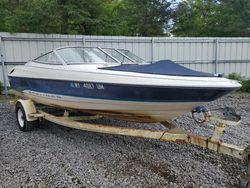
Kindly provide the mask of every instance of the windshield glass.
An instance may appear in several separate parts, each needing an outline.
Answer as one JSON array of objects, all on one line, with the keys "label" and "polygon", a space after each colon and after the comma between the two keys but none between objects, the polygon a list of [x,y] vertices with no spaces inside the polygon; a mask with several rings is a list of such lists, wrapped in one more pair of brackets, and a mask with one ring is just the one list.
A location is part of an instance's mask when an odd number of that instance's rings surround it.
[{"label": "windshield glass", "polygon": [[98,48],[94,48],[76,47],[69,47],[71,48],[66,48],[58,49],[57,52],[63,59],[67,64],[72,64],[91,63],[119,63],[117,62]]},{"label": "windshield glass", "polygon": [[134,54],[128,50],[122,49],[118,49],[118,50],[133,60],[137,63],[140,64],[147,63],[147,62]]},{"label": "windshield glass", "polygon": [[43,55],[35,59],[35,61],[42,63],[50,64],[54,64],[59,65],[62,63],[60,61],[54,52],[50,52],[48,53]]},{"label": "windshield glass", "polygon": [[100,64],[106,63],[127,64],[139,64],[146,63],[145,61],[134,54],[127,50],[110,48],[88,47],[80,47],[76,46],[78,47],[67,47],[59,48],[52,52],[46,54],[35,59],[37,61],[52,64],[57,64],[55,63],[62,64],[73,64],[94,63],[102,63]]},{"label": "windshield glass", "polygon": [[120,51],[112,48],[103,48],[104,52],[105,51],[112,56],[118,60],[123,64],[131,64],[138,63],[136,62],[132,59],[124,54]]}]

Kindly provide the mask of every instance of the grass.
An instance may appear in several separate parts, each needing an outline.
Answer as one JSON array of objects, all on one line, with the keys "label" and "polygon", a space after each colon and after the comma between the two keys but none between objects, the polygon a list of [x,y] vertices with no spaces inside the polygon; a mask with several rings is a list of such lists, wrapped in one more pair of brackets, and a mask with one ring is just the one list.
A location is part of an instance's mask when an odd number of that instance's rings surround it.
[{"label": "grass", "polygon": [[3,85],[3,84],[0,80],[0,96],[4,88]]},{"label": "grass", "polygon": [[250,93],[250,80],[243,77],[239,74],[237,73],[232,73],[228,75],[229,80],[230,79],[239,81],[242,85],[241,89],[240,90],[240,91]]},{"label": "grass", "polygon": [[7,97],[4,95],[0,95],[0,103],[3,103],[10,102],[10,101],[15,99],[15,96],[13,95],[8,95]]}]

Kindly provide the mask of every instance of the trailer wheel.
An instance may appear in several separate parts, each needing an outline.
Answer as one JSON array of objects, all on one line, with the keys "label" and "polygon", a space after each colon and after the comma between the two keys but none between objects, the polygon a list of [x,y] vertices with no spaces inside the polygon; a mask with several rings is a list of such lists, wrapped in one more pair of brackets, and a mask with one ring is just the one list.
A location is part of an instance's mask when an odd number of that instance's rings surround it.
[{"label": "trailer wheel", "polygon": [[25,111],[21,103],[19,102],[17,102],[16,105],[16,110],[15,108],[17,122],[18,124],[18,126],[20,130],[25,132],[27,131],[31,131],[33,128],[36,121],[27,121]]}]

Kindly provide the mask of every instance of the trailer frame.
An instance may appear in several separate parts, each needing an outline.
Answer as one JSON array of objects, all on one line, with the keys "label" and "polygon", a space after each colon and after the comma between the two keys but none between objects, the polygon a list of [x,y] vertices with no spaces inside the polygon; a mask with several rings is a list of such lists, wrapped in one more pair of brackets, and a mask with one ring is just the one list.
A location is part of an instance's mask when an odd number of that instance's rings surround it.
[{"label": "trailer frame", "polygon": [[206,112],[203,114],[206,121],[213,120],[218,122],[214,129],[213,135],[210,137],[206,137],[190,133],[185,130],[185,129],[177,127],[174,123],[169,121],[161,122],[161,124],[169,130],[164,131],[123,127],[111,125],[106,125],[83,122],[82,121],[86,120],[90,120],[102,117],[98,115],[88,116],[70,116],[69,110],[65,110],[63,114],[59,116],[45,111],[44,109],[39,109],[33,101],[29,99],[20,99],[16,101],[16,113],[18,113],[18,109],[17,108],[23,109],[23,118],[21,118],[27,125],[27,130],[24,127],[20,126],[20,116],[18,120],[18,114],[17,115],[17,120],[19,124],[19,128],[23,131],[30,131],[34,123],[39,120],[46,120],[63,126],[86,131],[118,135],[138,137],[158,140],[163,141],[170,141],[178,143],[187,143],[199,146],[203,148],[209,149],[218,153],[224,154],[243,160],[247,162],[247,175],[241,178],[240,183],[240,188],[250,188],[250,147],[245,148],[238,146],[232,144],[224,143],[221,139],[226,127],[226,124],[233,125],[238,125],[241,121],[236,122],[230,121],[212,116],[210,113]]}]

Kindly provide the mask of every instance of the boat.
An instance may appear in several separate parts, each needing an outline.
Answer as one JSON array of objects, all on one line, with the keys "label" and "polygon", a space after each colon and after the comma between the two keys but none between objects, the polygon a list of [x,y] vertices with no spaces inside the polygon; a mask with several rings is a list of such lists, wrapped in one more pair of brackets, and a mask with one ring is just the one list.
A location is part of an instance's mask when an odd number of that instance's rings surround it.
[{"label": "boat", "polygon": [[195,107],[203,105],[220,97],[240,88],[240,83],[223,77],[217,74],[212,74],[193,70],[177,64],[170,60],[163,60],[152,63],[148,63],[131,52],[127,50],[123,49],[92,47],[76,46],[65,46],[53,50],[34,59],[29,61],[24,65],[14,67],[8,75],[11,87],[14,91],[16,95],[26,99],[30,99],[37,104],[41,104],[69,110],[89,113],[134,121],[147,122],[162,122],[192,111]]},{"label": "boat", "polygon": [[[15,103],[15,109],[18,126],[21,131],[31,131],[38,122],[41,126],[44,120],[67,127],[87,131],[117,135],[129,136],[181,143],[188,143],[205,148],[243,160],[248,159],[247,166],[247,175],[240,179],[240,187],[248,188],[250,184],[250,151],[249,147],[244,148],[226,143],[221,140],[226,125],[237,126],[241,121],[241,117],[232,110],[223,111],[224,118],[211,115],[211,111],[207,111],[201,106],[241,87],[240,83],[222,77],[218,74],[213,74],[195,71],[179,65],[169,60],[162,60],[151,64],[146,62],[127,50],[120,49],[93,47],[70,46],[58,48],[24,64],[26,65],[14,67],[8,75],[11,87],[15,94],[20,97]],[[169,120],[192,110],[192,117],[198,123],[210,121],[216,122],[212,136],[206,137],[188,132],[183,128],[177,126]],[[111,124],[98,124],[87,121],[100,118],[99,114],[105,116],[109,116],[121,119],[144,122],[159,122],[167,129],[161,130],[118,126]],[[197,113],[204,115],[202,119],[196,117]],[[64,112],[58,114],[59,110]]]}]

